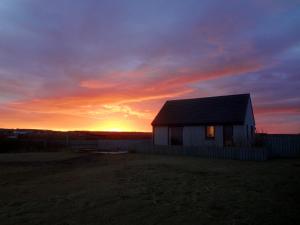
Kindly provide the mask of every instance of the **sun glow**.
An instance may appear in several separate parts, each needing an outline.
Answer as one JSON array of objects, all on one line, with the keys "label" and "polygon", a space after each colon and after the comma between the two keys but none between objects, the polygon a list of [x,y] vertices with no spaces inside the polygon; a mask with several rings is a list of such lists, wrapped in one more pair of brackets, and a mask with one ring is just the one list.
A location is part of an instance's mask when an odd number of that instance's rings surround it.
[{"label": "sun glow", "polygon": [[131,121],[116,119],[112,119],[105,121],[100,124],[96,125],[95,130],[110,131],[120,132],[125,131],[137,131],[133,128],[135,127],[129,122]]}]

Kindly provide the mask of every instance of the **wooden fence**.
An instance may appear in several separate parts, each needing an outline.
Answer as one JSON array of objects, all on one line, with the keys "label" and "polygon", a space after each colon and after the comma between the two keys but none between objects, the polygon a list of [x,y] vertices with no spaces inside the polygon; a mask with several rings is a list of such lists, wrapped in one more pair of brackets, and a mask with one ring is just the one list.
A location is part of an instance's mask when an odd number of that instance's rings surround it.
[{"label": "wooden fence", "polygon": [[300,135],[259,135],[256,137],[260,140],[261,148],[253,147],[228,147],[224,148],[210,147],[199,147],[171,146],[159,146],[153,145],[151,140],[147,139],[143,140],[67,140],[8,140],[0,142],[0,148],[9,151],[15,148],[27,148],[31,149],[35,147],[38,149],[45,148],[69,147],[77,149],[83,149],[87,150],[90,149],[102,151],[113,151],[117,150],[126,151],[132,151],[140,153],[162,154],[177,155],[190,155],[211,158],[238,159],[239,160],[265,160],[270,158],[283,157],[300,157]]},{"label": "wooden fence", "polygon": [[131,150],[134,146],[139,145],[143,145],[148,146],[146,145],[151,144],[151,140],[110,140],[100,139],[98,140],[73,140],[69,142],[69,147],[73,148],[74,149],[92,149],[100,151],[102,150],[105,151],[116,151],[120,150],[123,151],[127,151]]},{"label": "wooden fence", "polygon": [[136,145],[132,147],[133,151],[140,153],[158,154],[173,155],[180,155],[197,156],[215,159],[223,159],[246,160],[255,160],[259,161],[268,160],[269,156],[268,150],[265,148],[261,148],[239,147],[228,147],[224,148],[218,147],[194,147],[172,146],[160,146],[149,144],[151,145]]},{"label": "wooden fence", "polygon": [[260,137],[262,140],[263,145],[269,150],[269,153],[270,157],[274,158],[279,157],[300,157],[300,135],[294,135],[274,134],[270,134],[266,135],[261,135]]},{"label": "wooden fence", "polygon": [[211,158],[236,159],[237,160],[256,160],[260,161],[278,157],[300,157],[300,135],[260,135],[259,137],[261,141],[261,147],[227,147],[223,148],[219,147],[211,147],[207,146],[205,147],[167,146],[161,146],[153,145],[150,140],[104,140],[82,141],[70,141],[69,146],[76,148],[91,149],[91,148],[99,150],[110,151],[120,150],[131,151],[139,153],[161,154],[174,155],[184,155],[197,156]]},{"label": "wooden fence", "polygon": [[136,146],[140,146],[139,145],[143,146],[147,146],[150,144],[151,146],[152,141],[148,139],[144,140],[143,139],[141,140],[98,140],[97,146],[98,150],[115,151],[113,150],[129,151],[133,149],[135,145]]},{"label": "wooden fence", "polygon": [[218,147],[197,147],[175,146],[160,146],[152,144],[151,140],[94,140],[92,141],[72,141],[69,143],[73,148],[78,149],[87,149],[85,150],[94,149],[100,151],[126,151],[140,153],[156,154],[175,155],[179,155],[196,156],[217,159],[224,159],[247,160],[255,160],[260,161],[269,159],[269,151],[265,148],[238,147],[228,147],[224,148]]}]

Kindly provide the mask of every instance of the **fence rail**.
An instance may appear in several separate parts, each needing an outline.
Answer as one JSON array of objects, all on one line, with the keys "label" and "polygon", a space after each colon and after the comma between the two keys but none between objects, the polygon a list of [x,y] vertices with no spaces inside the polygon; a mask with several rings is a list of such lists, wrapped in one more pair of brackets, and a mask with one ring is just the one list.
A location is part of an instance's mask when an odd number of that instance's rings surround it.
[{"label": "fence rail", "polygon": [[247,160],[255,160],[260,161],[267,160],[269,155],[267,148],[253,148],[229,147],[224,148],[214,147],[194,147],[172,146],[168,146],[146,145],[135,145],[133,148],[134,151],[138,153],[162,154],[169,155],[180,155],[197,156],[215,159],[224,159]]},{"label": "fence rail", "polygon": [[258,135],[261,141],[262,147],[258,148],[252,147],[228,147],[224,148],[207,146],[205,147],[169,146],[161,146],[153,145],[151,140],[147,139],[143,140],[67,140],[2,140],[0,143],[1,152],[8,152],[14,149],[19,149],[27,148],[31,150],[34,148],[37,149],[42,149],[64,147],[69,147],[75,149],[89,149],[111,151],[119,150],[126,151],[134,151],[140,153],[144,153],[178,155],[191,155],[212,158],[237,159],[240,160],[265,160],[270,158],[283,157],[300,157],[300,135]]},{"label": "fence rail", "polygon": [[153,145],[150,140],[100,140],[96,141],[73,141],[69,144],[74,148],[81,149],[89,149],[93,148],[98,150],[113,151],[119,150],[126,151],[133,151],[139,153],[161,154],[172,155],[182,155],[197,156],[211,158],[236,159],[239,160],[257,160],[259,161],[268,159],[268,152],[265,148],[235,147],[228,147],[224,148],[216,147],[196,147],[174,146],[161,146]]},{"label": "fence rail", "polygon": [[300,157],[300,135],[289,135],[277,134],[273,134],[271,135],[263,135],[262,138],[264,146],[269,150],[269,153],[271,157]]},{"label": "fence rail", "polygon": [[200,156],[204,157],[213,158],[236,159],[241,160],[263,160],[280,157],[281,158],[289,158],[300,157],[300,135],[292,135],[273,134],[269,135],[257,135],[262,141],[262,147],[259,148],[255,147],[227,147],[223,148],[213,147],[197,147],[175,146],[167,146],[145,145],[135,146],[135,151],[139,152],[161,154],[168,154],[191,155]]}]

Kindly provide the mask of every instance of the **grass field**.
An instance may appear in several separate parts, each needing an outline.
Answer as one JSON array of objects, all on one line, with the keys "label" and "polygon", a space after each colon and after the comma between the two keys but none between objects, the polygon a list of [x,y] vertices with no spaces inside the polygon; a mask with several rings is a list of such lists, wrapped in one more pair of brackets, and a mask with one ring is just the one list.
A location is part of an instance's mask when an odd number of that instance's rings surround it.
[{"label": "grass field", "polygon": [[264,162],[254,162],[223,160],[213,160],[189,157],[134,154],[114,155],[65,153],[42,153],[0,154],[0,224],[29,225],[39,224],[48,225],[65,225],[114,224],[127,225],[170,224],[174,225],[199,224],[210,225],[231,224],[268,224],[272,225],[281,224],[300,224],[300,159],[278,160],[272,160]]}]

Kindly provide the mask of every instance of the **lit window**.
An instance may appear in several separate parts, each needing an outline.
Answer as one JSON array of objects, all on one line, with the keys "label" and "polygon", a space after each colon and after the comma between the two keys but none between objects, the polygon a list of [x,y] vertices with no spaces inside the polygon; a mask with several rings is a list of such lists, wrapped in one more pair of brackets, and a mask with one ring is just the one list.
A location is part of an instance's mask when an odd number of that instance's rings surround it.
[{"label": "lit window", "polygon": [[215,126],[206,126],[206,138],[209,139],[214,139],[215,137]]}]

